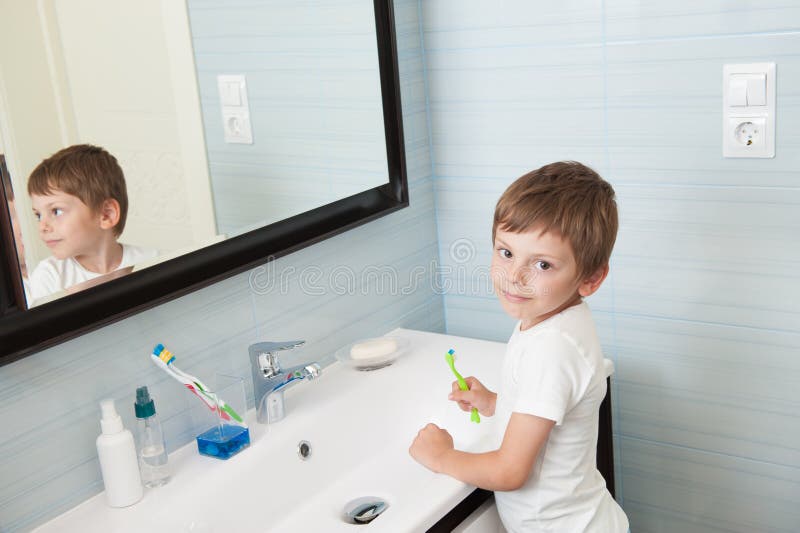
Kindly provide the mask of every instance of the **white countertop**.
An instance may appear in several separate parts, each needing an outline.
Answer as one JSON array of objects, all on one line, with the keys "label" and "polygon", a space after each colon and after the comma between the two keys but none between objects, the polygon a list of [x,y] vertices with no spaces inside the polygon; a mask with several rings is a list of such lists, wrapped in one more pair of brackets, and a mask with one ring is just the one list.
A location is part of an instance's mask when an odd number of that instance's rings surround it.
[{"label": "white countertop", "polygon": [[[505,344],[404,329],[387,333],[411,340],[411,351],[386,368],[368,372],[356,371],[337,362],[324,369],[319,379],[286,390],[286,419],[268,426],[251,423],[251,446],[227,461],[200,456],[193,442],[169,455],[173,477],[166,486],[146,490],[142,501],[123,510],[107,507],[103,492],[38,528],[39,532],[121,533],[126,532],[334,532],[341,531],[382,532],[425,531],[474,490],[471,486],[423,468],[409,456],[407,450],[418,430],[431,420],[450,431],[458,448],[470,451],[487,451],[498,444],[501,430],[488,417],[475,424],[447,398],[453,377],[443,357],[449,348],[456,349],[456,368],[464,375],[475,375],[491,388],[497,389]],[[368,525],[346,524],[341,516],[345,504],[360,496],[378,496],[388,501],[389,509]],[[303,462],[295,451],[300,440],[311,442],[312,456]]]}]

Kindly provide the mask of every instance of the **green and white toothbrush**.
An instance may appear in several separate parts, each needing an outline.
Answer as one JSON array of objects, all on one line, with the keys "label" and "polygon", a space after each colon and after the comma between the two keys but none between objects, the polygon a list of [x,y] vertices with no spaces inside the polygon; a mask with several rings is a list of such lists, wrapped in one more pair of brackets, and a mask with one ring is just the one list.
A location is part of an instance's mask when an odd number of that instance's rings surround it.
[{"label": "green and white toothbrush", "polygon": [[[450,349],[445,355],[445,358],[450,368],[458,381],[459,387],[462,391],[470,390],[466,382],[456,369],[454,365],[454,349]],[[476,423],[480,423],[480,417],[477,408],[472,407],[470,420]]]}]

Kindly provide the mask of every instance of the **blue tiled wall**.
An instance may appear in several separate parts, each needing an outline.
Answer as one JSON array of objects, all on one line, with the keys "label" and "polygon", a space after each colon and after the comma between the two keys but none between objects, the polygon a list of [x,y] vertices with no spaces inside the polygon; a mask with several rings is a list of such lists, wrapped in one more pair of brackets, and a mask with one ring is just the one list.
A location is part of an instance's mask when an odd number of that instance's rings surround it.
[{"label": "blue tiled wall", "polygon": [[[796,392],[800,387],[800,275],[800,138],[796,133],[800,110],[800,4],[788,1],[663,1],[625,0],[548,2],[508,1],[496,3],[445,0],[421,3],[441,258],[449,287],[445,302],[448,333],[506,340],[512,325],[482,281],[489,259],[492,206],[506,186],[522,173],[554,160],[575,159],[593,166],[616,187],[621,211],[621,226],[609,281],[591,300],[607,355],[617,363],[614,391],[619,496],[636,533],[795,531],[800,523],[800,401]],[[777,156],[773,159],[723,159],[721,145],[722,65],[766,61],[777,62]]]},{"label": "blue tiled wall", "polygon": [[[0,532],[25,531],[102,490],[94,440],[99,432],[99,399],[113,396],[128,428],[134,427],[132,408],[136,386],[149,384],[164,424],[170,450],[190,441],[185,426],[188,395],[147,360],[154,343],[162,342],[175,353],[184,370],[199,376],[211,376],[218,371],[246,376],[249,403],[253,402],[246,347],[256,340],[307,339],[308,345],[296,357],[330,359],[335,349],[357,338],[381,334],[398,326],[443,332],[442,298],[434,289],[432,268],[420,280],[414,266],[431,264],[437,253],[434,206],[417,1],[397,0],[395,4],[411,207],[276,261],[271,270],[257,268],[138,315],[0,368],[0,511]],[[395,290],[362,273],[371,267],[396,269],[398,285]],[[342,280],[338,291],[327,290],[327,281],[335,271],[356,282],[349,290]],[[285,281],[285,289],[267,284],[270,279]],[[313,284],[317,272],[322,276]]]}]

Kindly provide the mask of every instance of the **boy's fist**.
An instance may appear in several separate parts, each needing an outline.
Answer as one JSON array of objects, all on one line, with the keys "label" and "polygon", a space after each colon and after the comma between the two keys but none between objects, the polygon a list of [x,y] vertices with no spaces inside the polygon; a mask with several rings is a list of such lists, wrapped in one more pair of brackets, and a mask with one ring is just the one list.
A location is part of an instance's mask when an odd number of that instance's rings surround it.
[{"label": "boy's fist", "polygon": [[450,434],[445,430],[430,422],[422,429],[418,433],[409,450],[410,455],[421,464],[427,468],[435,472],[441,472],[440,458],[448,451],[454,448],[453,440]]},{"label": "boy's fist", "polygon": [[454,381],[452,385],[452,392],[447,398],[457,402],[460,408],[464,411],[470,411],[473,407],[477,409],[481,415],[487,416],[491,416],[495,413],[496,398],[497,394],[489,390],[477,379],[472,376],[464,378],[470,390],[464,391],[460,390],[458,382]]}]

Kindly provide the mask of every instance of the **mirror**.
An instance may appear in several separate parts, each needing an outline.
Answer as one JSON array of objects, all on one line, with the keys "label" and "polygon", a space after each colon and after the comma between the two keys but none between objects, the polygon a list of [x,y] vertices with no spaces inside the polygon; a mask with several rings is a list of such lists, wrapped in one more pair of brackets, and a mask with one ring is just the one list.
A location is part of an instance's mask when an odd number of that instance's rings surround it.
[{"label": "mirror", "polygon": [[[288,0],[239,3],[210,0],[128,2],[99,0],[42,0],[38,2],[4,2],[0,39],[15,46],[0,46],[0,149],[7,165],[29,273],[49,254],[40,238],[27,191],[27,175],[44,158],[69,145],[89,143],[101,146],[117,157],[125,175],[129,200],[128,219],[119,242],[157,250],[157,257],[116,274],[112,282],[102,278],[80,287],[85,290],[27,309],[10,210],[0,210],[4,257],[0,272],[0,361],[5,363],[283,255],[408,205],[404,161],[393,13],[389,0],[346,2],[306,6]],[[3,207],[12,196],[3,188]]]},{"label": "mirror", "polygon": [[[119,275],[118,269],[142,268],[387,183],[388,178],[375,21],[371,2],[334,2],[312,6],[292,1],[236,3],[209,0],[128,2],[100,0],[49,0],[36,3],[13,3],[6,12],[14,24],[3,32],[5,113],[0,113],[5,144],[25,150],[6,148],[25,253],[19,264],[30,266],[28,305],[38,305],[88,286]],[[45,214],[59,208],[62,222],[86,202],[89,185],[73,185],[73,195],[84,201],[71,210],[63,205],[71,200],[46,187],[29,196],[25,182],[36,165],[61,147],[86,143],[101,146],[118,159],[127,202],[119,197],[118,224],[77,247]],[[39,41],[21,49],[16,43],[40,35]],[[47,135],[27,124],[52,126]],[[102,178],[117,173],[101,167]],[[72,165],[89,154],[71,156]]]}]

